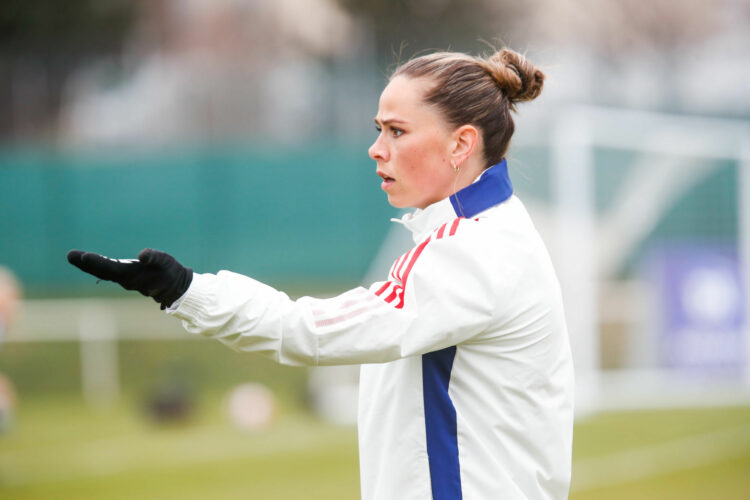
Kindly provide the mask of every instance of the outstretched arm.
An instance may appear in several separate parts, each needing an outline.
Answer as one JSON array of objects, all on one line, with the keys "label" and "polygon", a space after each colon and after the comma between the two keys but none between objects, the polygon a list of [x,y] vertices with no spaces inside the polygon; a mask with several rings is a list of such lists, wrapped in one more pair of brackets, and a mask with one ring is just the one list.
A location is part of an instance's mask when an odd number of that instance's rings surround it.
[{"label": "outstretched arm", "polygon": [[303,297],[292,301],[286,294],[249,277],[226,271],[215,274],[195,274],[193,282],[183,298],[166,311],[184,321],[183,325],[189,332],[213,338],[236,350],[260,353],[283,364],[314,365],[380,363],[434,351],[466,341],[483,332],[492,321],[497,299],[486,266],[487,254],[470,244],[456,245],[444,239],[420,245],[399,259],[389,275],[390,281],[376,283],[368,288],[359,287],[332,298]]},{"label": "outstretched arm", "polygon": [[115,281],[124,287],[154,298],[167,313],[181,319],[189,332],[216,339],[236,350],[256,352],[284,364],[297,365],[312,365],[387,362],[444,348],[467,340],[485,330],[492,320],[496,294],[483,264],[489,257],[469,242],[461,244],[436,237],[434,241],[426,240],[395,263],[388,281],[373,284],[369,289],[359,287],[333,298],[323,299],[307,297],[292,301],[286,294],[251,278],[227,271],[216,274],[195,274],[166,253],[148,249],[140,252],[138,260],[115,260],[95,254],[72,251],[68,257],[72,264],[102,279]]}]

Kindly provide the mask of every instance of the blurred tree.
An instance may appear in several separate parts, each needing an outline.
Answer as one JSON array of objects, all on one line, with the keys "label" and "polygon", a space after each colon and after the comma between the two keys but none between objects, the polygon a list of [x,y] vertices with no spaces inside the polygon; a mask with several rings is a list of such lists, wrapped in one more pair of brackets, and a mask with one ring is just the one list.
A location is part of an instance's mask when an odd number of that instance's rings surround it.
[{"label": "blurred tree", "polygon": [[532,0],[526,3],[526,14],[531,21],[530,27],[537,37],[549,43],[581,44],[605,60],[638,51],[660,50],[665,51],[678,51],[693,43],[700,42],[722,30],[728,9],[734,4],[748,3],[747,0],[632,0],[617,0],[606,2],[595,0],[556,1],[544,0]]},{"label": "blurred tree", "polygon": [[489,48],[488,43],[495,45],[513,42],[507,38],[512,35],[512,25],[521,9],[516,3],[500,0],[468,0],[461,2],[453,2],[449,0],[337,0],[343,7],[372,28],[379,63],[391,64],[425,50],[451,50],[479,52]]},{"label": "blurred tree", "polygon": [[61,2],[46,0],[3,0],[0,10],[0,108],[8,111],[0,115],[0,140],[27,139],[45,135],[56,117],[66,78],[82,63],[94,57],[118,53],[134,21],[135,2],[124,0],[68,0]]}]

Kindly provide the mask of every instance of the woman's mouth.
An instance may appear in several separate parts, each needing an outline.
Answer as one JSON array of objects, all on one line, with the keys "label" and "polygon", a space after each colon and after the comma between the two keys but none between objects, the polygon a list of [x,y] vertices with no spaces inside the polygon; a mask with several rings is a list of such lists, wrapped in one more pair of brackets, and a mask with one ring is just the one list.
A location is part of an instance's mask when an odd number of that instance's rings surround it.
[{"label": "woman's mouth", "polygon": [[383,180],[381,184],[381,189],[386,190],[395,182],[395,179],[389,176],[382,172],[378,172],[378,174]]}]

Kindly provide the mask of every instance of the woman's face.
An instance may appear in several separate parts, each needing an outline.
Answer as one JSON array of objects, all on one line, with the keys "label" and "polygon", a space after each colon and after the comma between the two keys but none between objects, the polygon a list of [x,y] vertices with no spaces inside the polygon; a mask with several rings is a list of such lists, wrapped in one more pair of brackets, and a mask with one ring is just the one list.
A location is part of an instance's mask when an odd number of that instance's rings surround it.
[{"label": "woman's face", "polygon": [[450,195],[456,177],[450,163],[451,152],[455,146],[452,130],[438,111],[423,101],[424,94],[434,84],[430,79],[399,76],[391,81],[381,94],[378,111],[375,121],[379,136],[369,150],[369,154],[377,163],[377,173],[383,180],[381,187],[387,194],[389,203],[398,208],[408,207],[423,208]]}]

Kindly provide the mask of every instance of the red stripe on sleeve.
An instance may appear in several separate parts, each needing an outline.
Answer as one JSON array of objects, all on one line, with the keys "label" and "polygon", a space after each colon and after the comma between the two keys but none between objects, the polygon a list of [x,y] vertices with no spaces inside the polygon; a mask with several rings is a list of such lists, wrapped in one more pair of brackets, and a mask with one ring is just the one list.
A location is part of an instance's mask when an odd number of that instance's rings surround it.
[{"label": "red stripe on sleeve", "polygon": [[449,233],[449,236],[453,236],[456,232],[458,226],[463,217],[460,217],[454,220]]},{"label": "red stripe on sleeve", "polygon": [[395,285],[391,293],[388,297],[384,299],[386,303],[391,303],[399,294],[399,290],[402,289],[399,285]]},{"label": "red stripe on sleeve", "polygon": [[395,274],[394,276],[396,266],[398,262],[398,259],[395,261],[394,262],[389,270],[389,276],[394,277],[395,279]]},{"label": "red stripe on sleeve", "polygon": [[[406,283],[409,275],[414,265],[426,246],[431,241],[431,237],[428,238],[411,250],[400,257],[394,264],[391,276],[400,281],[400,284],[395,283],[391,293],[385,298],[385,302],[390,303],[397,299],[395,308],[403,308]],[[447,236],[452,236],[456,234],[458,226],[464,217],[460,217],[453,220]],[[436,239],[440,239],[444,237],[449,223],[445,223],[440,227],[435,235]],[[382,295],[392,282],[387,282],[381,289],[376,292],[378,296]]]},{"label": "red stripe on sleeve", "polygon": [[397,258],[392,267],[390,271],[390,276],[394,279],[398,279],[397,276],[396,271],[399,266],[405,258],[407,254],[404,254]]},{"label": "red stripe on sleeve", "polygon": [[382,285],[382,287],[375,293],[378,297],[379,296],[390,286],[391,282],[389,280]]},{"label": "red stripe on sleeve", "polygon": [[431,238],[429,237],[424,241],[415,249],[414,254],[406,269],[405,269],[402,281],[402,284],[405,288],[406,284],[406,281],[410,272],[416,261],[426,246],[429,242]]},{"label": "red stripe on sleeve", "polygon": [[398,298],[399,300],[395,308],[400,309],[402,309],[404,305],[404,288],[400,288],[399,291]]},{"label": "red stripe on sleeve", "polygon": [[401,277],[401,272],[404,266],[410,255],[413,251],[415,249],[410,249],[405,255],[404,253],[403,259],[397,271],[396,270],[396,275],[395,277],[403,282],[403,280]]}]

